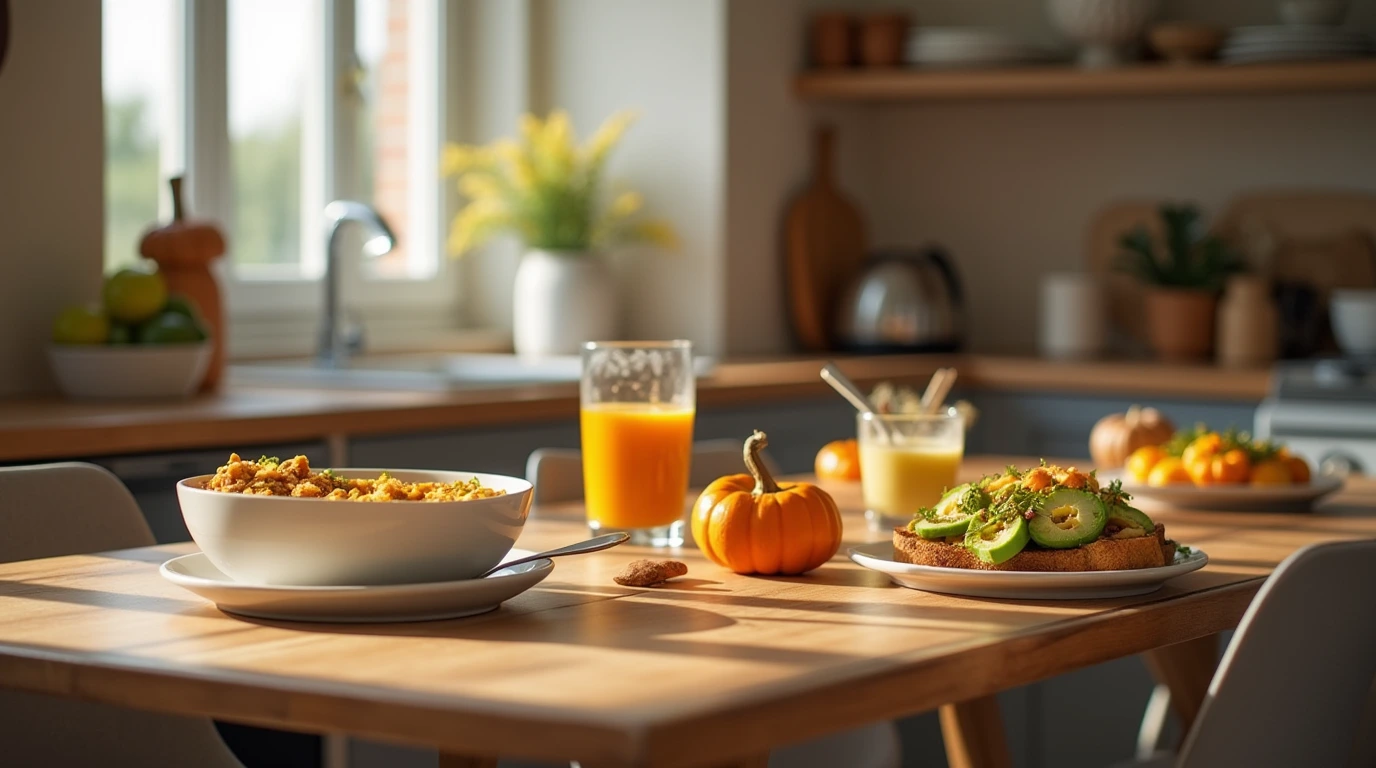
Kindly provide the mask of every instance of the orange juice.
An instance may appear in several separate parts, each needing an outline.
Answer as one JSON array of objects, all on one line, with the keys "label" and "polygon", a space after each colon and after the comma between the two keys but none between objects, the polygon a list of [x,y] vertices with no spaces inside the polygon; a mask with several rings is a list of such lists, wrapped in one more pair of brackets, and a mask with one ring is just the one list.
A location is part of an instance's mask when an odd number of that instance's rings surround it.
[{"label": "orange juice", "polygon": [[692,449],[694,410],[662,405],[631,403],[602,403],[583,406],[580,418],[585,494],[589,522],[601,528],[638,529],[666,526],[680,519],[684,512]]},{"label": "orange juice", "polygon": [[862,441],[859,447],[861,470],[862,495],[866,507],[883,515],[898,518],[908,518],[920,508],[933,506],[940,498],[942,491],[955,486],[956,473],[962,457],[962,451],[931,447],[896,445],[883,445]]}]

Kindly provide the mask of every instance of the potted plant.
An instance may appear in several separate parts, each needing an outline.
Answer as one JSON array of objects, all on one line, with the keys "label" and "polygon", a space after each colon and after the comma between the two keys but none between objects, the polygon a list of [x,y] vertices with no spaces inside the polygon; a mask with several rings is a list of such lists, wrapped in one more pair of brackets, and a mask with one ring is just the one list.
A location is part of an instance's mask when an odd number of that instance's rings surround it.
[{"label": "potted plant", "polygon": [[1213,342],[1217,297],[1228,275],[1244,270],[1244,262],[1219,236],[1200,232],[1198,210],[1194,205],[1161,205],[1162,242],[1158,245],[1146,227],[1140,226],[1122,237],[1119,267],[1138,276],[1149,287],[1144,298],[1149,342],[1159,357],[1174,361],[1188,361],[1208,358]]},{"label": "potted plant", "polygon": [[522,118],[520,140],[503,139],[486,146],[447,145],[443,160],[443,174],[457,177],[457,188],[467,201],[452,223],[448,246],[457,256],[483,244],[498,233],[511,233],[521,238],[526,249],[515,272],[513,310],[513,346],[524,357],[577,354],[583,341],[618,339],[618,306],[613,278],[602,251],[615,245],[644,242],[673,247],[677,238],[667,222],[641,217],[642,198],[634,191],[623,191],[607,201],[602,186],[606,158],[634,119],[630,112],[620,112],[607,119],[582,147],[578,145],[567,112],[555,111],[544,121],[528,114]]}]

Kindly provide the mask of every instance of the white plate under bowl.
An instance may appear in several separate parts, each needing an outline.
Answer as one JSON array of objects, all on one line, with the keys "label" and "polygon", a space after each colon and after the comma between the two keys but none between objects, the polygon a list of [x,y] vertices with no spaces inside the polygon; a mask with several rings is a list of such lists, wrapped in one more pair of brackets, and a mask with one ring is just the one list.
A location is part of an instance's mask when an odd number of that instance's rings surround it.
[{"label": "white plate under bowl", "polygon": [[1123,489],[1138,498],[1186,509],[1214,511],[1263,512],[1309,512],[1320,498],[1342,489],[1342,479],[1316,475],[1309,484],[1281,486],[1224,485],[1212,486],[1198,486],[1183,484],[1158,487],[1150,486],[1130,480],[1120,471],[1098,472],[1100,482],[1123,481]]},{"label": "white plate under bowl", "polygon": [[[553,562],[546,558],[499,571],[487,578],[444,582],[371,586],[329,587],[256,586],[236,583],[216,568],[204,554],[198,552],[169,560],[161,566],[160,573],[167,580],[213,602],[226,613],[271,620],[344,623],[412,622],[457,618],[493,611],[503,602],[531,589],[553,571]],[[535,553],[513,548],[503,560],[512,560]]]},{"label": "white plate under bowl", "polygon": [[884,541],[853,547],[848,550],[849,557],[860,566],[887,574],[895,584],[917,590],[981,598],[1055,600],[1116,598],[1150,593],[1160,588],[1168,580],[1202,568],[1208,561],[1207,555],[1198,549],[1187,556],[1178,554],[1174,564],[1162,567],[1111,571],[1059,572],[986,571],[910,564],[894,560],[892,542]]}]

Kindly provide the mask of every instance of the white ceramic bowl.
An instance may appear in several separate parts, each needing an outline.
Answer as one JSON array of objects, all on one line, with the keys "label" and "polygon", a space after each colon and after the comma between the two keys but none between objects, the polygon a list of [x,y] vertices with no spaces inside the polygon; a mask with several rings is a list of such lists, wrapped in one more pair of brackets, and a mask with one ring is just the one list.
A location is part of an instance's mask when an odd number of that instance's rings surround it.
[{"label": "white ceramic bowl", "polygon": [[69,397],[81,399],[168,398],[187,397],[196,391],[204,377],[212,355],[212,346],[210,342],[139,345],[50,345],[49,359],[60,390]]},{"label": "white ceramic bowl", "polygon": [[1330,320],[1337,342],[1344,353],[1353,356],[1376,356],[1376,290],[1337,289],[1332,292],[1330,303]]},{"label": "white ceramic bowl", "polygon": [[1049,0],[1050,17],[1056,27],[1069,38],[1083,45],[1079,60],[1081,66],[1089,68],[1111,67],[1123,64],[1131,57],[1131,45],[1141,39],[1149,23],[1155,16],[1161,0]]},{"label": "white ceramic bowl", "polygon": [[1289,25],[1341,25],[1350,6],[1350,0],[1281,0],[1278,9],[1282,21]]},{"label": "white ceramic bowl", "polygon": [[[195,542],[221,572],[238,582],[251,585],[336,586],[419,583],[473,578],[500,562],[521,533],[531,502],[531,484],[521,478],[473,472],[386,470],[399,480],[449,482],[476,478],[485,486],[507,492],[502,496],[453,502],[357,502],[220,493],[203,489],[209,475],[186,479],[177,484],[178,499],[187,527]],[[384,469],[337,469],[344,476],[377,477]]]}]

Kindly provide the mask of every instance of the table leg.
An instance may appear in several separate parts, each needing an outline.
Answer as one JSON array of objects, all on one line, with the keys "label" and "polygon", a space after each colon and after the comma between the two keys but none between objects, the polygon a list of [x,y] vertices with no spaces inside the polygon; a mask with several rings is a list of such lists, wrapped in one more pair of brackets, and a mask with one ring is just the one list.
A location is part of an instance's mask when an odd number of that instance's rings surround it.
[{"label": "table leg", "polygon": [[1145,662],[1156,680],[1170,689],[1171,695],[1170,699],[1171,707],[1181,722],[1183,733],[1188,733],[1200,710],[1218,663],[1219,636],[1215,634],[1182,643],[1148,651],[1144,655]]},{"label": "table leg", "polygon": [[959,703],[944,705],[939,710],[941,726],[949,768],[1009,768],[1012,764],[1008,750],[998,702],[993,695]]},{"label": "table leg", "polygon": [[450,753],[440,752],[438,768],[496,768],[499,761],[495,758],[475,757]]}]

